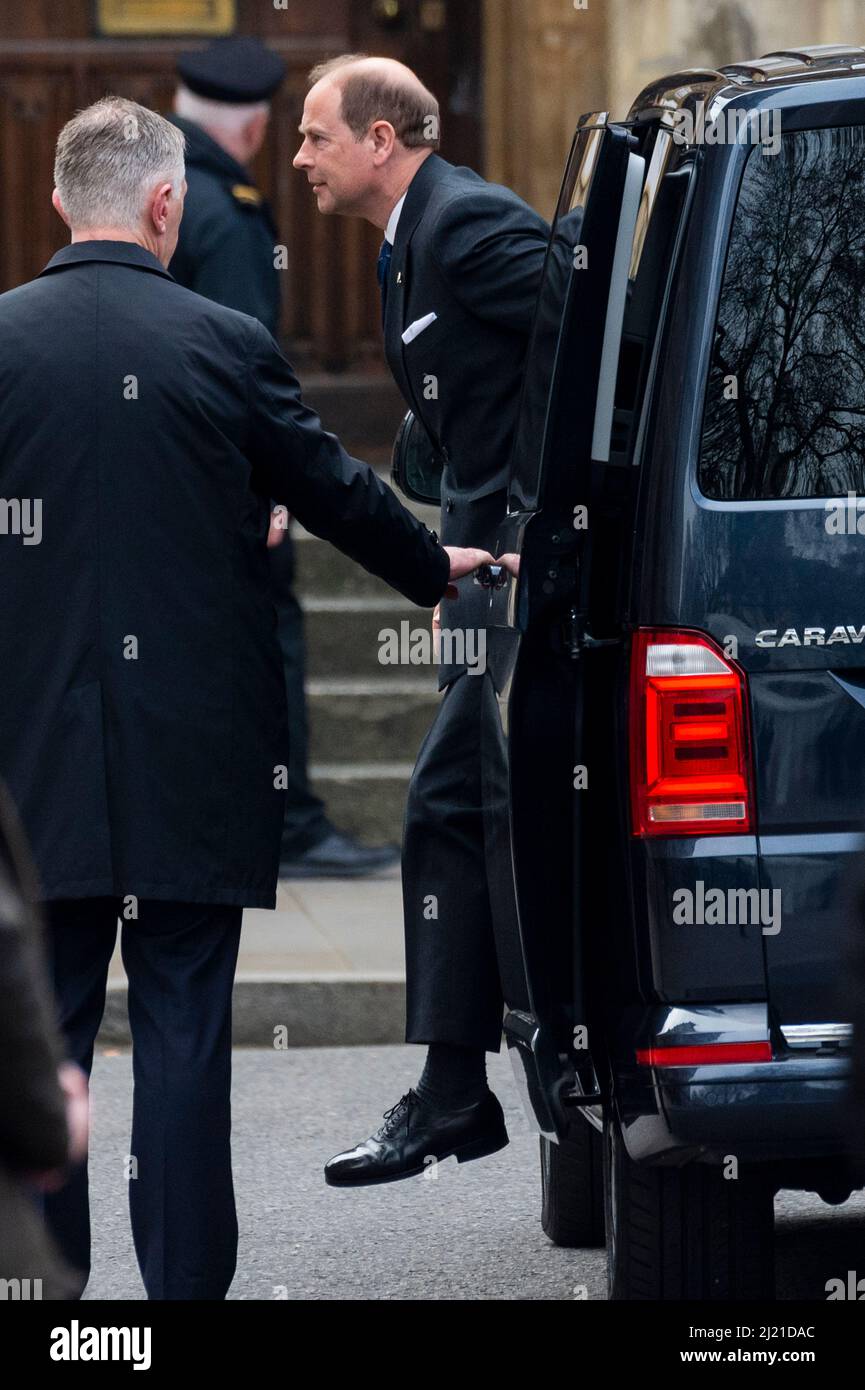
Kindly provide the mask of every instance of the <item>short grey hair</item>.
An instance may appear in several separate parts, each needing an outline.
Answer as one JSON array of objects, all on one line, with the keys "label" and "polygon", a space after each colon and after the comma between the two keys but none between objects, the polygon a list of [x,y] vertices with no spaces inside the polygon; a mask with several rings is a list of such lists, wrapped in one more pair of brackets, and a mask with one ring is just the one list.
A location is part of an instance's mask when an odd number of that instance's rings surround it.
[{"label": "short grey hair", "polygon": [[72,228],[121,227],[134,230],[139,226],[148,192],[161,182],[170,182],[178,195],[185,174],[185,141],[182,132],[159,114],[131,100],[109,95],[77,113],[62,129],[56,145],[54,180]]},{"label": "short grey hair", "polygon": [[268,113],[270,109],[269,100],[250,103],[234,103],[209,99],[192,92],[181,83],[176,90],[174,108],[176,114],[191,121],[206,130],[232,135],[239,131],[250,118],[258,114]]}]

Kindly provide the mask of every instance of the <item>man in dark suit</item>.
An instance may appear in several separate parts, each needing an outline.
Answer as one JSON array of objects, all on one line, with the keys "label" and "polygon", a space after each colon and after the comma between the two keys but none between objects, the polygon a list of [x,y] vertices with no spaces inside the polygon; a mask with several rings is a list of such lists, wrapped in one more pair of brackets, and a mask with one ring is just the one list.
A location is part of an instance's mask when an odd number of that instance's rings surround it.
[{"label": "man in dark suit", "polygon": [[[247,169],[262,148],[270,120],[270,101],[285,76],[284,60],[252,36],[219,38],[205,48],[179,54],[177,66],[179,80],[171,121],[185,134],[188,189],[177,247],[170,268],[173,279],[210,299],[258,318],[272,335],[278,339],[281,303],[280,238],[269,205]],[[305,684],[304,615],[295,592],[296,554],[290,527],[273,528],[268,556],[288,698],[290,745],[280,871],[282,877],[357,877],[375,872],[395,862],[399,854],[393,845],[365,846],[330,823],[322,800],[311,791],[308,774],[308,727]]]},{"label": "man in dark suit", "polygon": [[[419,604],[434,605],[454,577],[485,561],[484,551],[444,550],[368,467],[350,458],[303,402],[290,366],[260,322],[181,288],[166,271],[177,240],[185,189],[182,134],[160,116],[129,101],[107,97],[70,120],[57,141],[54,202],[73,236],[37,279],[0,297],[0,461],[10,512],[0,546],[0,763],[32,846],[46,907],[55,984],[69,1056],[89,1073],[119,916],[127,977],[135,1088],[128,1180],[133,1234],[147,1294],[154,1299],[223,1298],[234,1274],[237,1232],[230,1159],[230,1001],[243,906],[274,907],[286,769],[286,699],[265,550],[273,497],[307,526]],[[87,1270],[90,1242],[86,1168],[46,1204],[50,1224],[71,1264]]]},{"label": "man in dark suit", "polygon": [[[454,167],[435,154],[440,135],[438,102],[409,69],[390,59],[348,55],[314,68],[300,128],[304,141],[294,163],[311,182],[320,212],[362,216],[384,231],[379,265],[386,358],[407,403],[420,419],[443,465],[441,530],[455,544],[470,535],[491,549],[506,505],[507,474],[524,362],[549,232],[546,222],[510,190],[488,183],[470,169]],[[480,712],[482,682],[458,658],[440,666],[441,706],[418,758],[408,797],[403,856],[407,986],[407,1041],[429,1044],[423,1076],[390,1112],[373,1138],[329,1161],[326,1181],[341,1186],[387,1181],[422,1171],[429,1156],[481,1157],[508,1142],[500,1106],[486,1084],[485,1051],[498,1051],[501,1042],[502,1002],[486,879],[481,801]],[[440,626],[452,635],[484,629],[488,594],[471,580],[460,586],[459,604],[443,603]]]}]

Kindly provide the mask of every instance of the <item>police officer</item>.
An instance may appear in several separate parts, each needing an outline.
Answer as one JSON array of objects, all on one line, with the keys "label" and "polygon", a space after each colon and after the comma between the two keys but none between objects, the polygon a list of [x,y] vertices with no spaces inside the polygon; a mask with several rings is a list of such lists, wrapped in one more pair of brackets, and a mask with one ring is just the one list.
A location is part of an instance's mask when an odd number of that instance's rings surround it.
[{"label": "police officer", "polygon": [[[272,335],[279,336],[280,282],[275,260],[279,237],[269,206],[247,170],[263,144],[269,123],[270,101],[285,76],[284,60],[252,37],[218,39],[206,48],[181,54],[177,66],[180,82],[175,97],[172,121],[186,136],[187,197],[178,245],[169,270],[178,282],[209,298],[258,318]],[[398,861],[396,846],[365,847],[331,825],[322,802],[310,791],[307,773],[307,720],[304,681],[303,614],[294,592],[295,558],[291,537],[283,530],[280,543],[269,550],[273,596],[277,610],[290,714],[290,766],[280,874],[291,877],[360,876]]]}]

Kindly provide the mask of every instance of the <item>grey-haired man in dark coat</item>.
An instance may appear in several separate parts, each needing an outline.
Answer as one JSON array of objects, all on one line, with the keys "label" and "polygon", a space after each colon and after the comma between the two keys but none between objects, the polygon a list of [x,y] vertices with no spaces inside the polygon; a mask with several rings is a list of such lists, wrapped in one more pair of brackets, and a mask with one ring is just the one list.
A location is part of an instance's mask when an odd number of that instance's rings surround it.
[{"label": "grey-haired man in dark coat", "polygon": [[[119,918],[128,989],[135,1086],[129,1182],[132,1229],[145,1287],[151,1299],[223,1298],[234,1274],[237,1232],[230,1157],[230,1003],[243,906],[274,907],[286,771],[286,697],[265,553],[272,499],[418,605],[435,605],[454,578],[491,558],[481,551],[445,550],[367,466],[349,457],[303,402],[292,369],[260,322],[178,286],[167,270],[177,239],[185,188],[182,134],[170,122],[132,102],[107,97],[69,121],[57,141],[54,202],[73,236],[37,279],[0,297],[0,462],[9,523],[0,541],[0,763],[34,852],[47,918],[56,989],[68,1055],[89,1073]],[[49,1222],[71,1264],[87,1270],[90,1246],[86,1167],[47,1203]]]}]

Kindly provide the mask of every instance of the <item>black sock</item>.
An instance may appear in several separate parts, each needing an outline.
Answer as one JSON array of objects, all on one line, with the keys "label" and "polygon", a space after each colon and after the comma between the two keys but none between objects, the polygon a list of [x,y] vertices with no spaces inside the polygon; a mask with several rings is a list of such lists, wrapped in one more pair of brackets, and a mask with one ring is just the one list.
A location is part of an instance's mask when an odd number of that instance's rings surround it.
[{"label": "black sock", "polygon": [[430,1043],[424,1069],[415,1091],[421,1100],[437,1109],[455,1108],[480,1100],[488,1092],[485,1052],[483,1048],[441,1043]]}]

